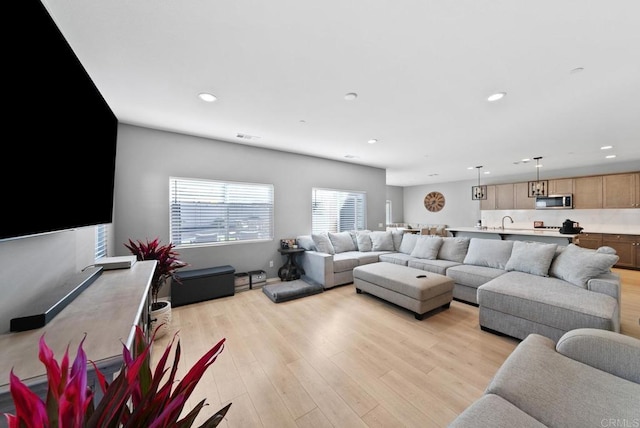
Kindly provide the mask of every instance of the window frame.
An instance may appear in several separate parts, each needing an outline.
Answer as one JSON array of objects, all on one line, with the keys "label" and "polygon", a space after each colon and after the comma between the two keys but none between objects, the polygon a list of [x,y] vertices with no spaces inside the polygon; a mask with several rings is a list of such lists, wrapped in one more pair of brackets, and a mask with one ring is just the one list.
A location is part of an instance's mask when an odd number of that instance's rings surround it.
[{"label": "window frame", "polygon": [[[349,231],[354,230],[363,230],[367,229],[367,192],[365,191],[325,188],[319,187],[312,187],[312,194],[311,208],[312,214],[312,233]],[[325,224],[321,224],[320,219],[316,219],[317,207],[318,202],[316,196],[318,192],[327,192],[336,194],[335,206],[330,206],[331,209],[339,210],[345,207],[344,204],[339,205],[341,198],[358,197],[361,201],[355,200],[354,210],[357,210],[359,201],[360,212],[355,212],[353,216],[353,221],[351,224],[355,226],[345,225],[343,226],[340,220],[341,214],[337,212],[334,215],[333,219],[326,219],[322,221]],[[326,228],[325,225],[335,220],[335,228]],[[331,204],[333,201],[329,201]]]}]

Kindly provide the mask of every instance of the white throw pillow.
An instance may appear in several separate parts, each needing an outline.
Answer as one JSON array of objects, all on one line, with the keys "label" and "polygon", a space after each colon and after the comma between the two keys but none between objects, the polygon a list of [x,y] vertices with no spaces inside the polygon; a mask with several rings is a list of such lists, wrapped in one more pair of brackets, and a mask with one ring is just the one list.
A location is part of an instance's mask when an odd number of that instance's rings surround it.
[{"label": "white throw pillow", "polygon": [[515,241],[513,245],[512,253],[505,267],[506,271],[518,271],[546,277],[549,276],[549,268],[556,252],[557,244],[548,244],[536,242]]},{"label": "white throw pillow", "polygon": [[349,231],[343,232],[336,232],[338,233],[330,232],[327,234],[334,248],[335,253],[340,253],[350,251],[355,251],[356,247]]},{"label": "white throw pillow", "polygon": [[510,257],[512,250],[514,241],[509,241],[475,238],[471,238],[468,250],[464,260],[464,264],[468,264],[495,268],[500,269],[504,269]]},{"label": "white throw pillow", "polygon": [[394,251],[394,245],[392,236],[391,231],[372,231],[370,235],[372,243],[372,251]]},{"label": "white throw pillow", "polygon": [[358,251],[363,252],[370,252],[372,249],[372,242],[370,236],[371,231],[356,231],[356,237],[357,241]]},{"label": "white throw pillow", "polygon": [[442,238],[438,236],[423,235],[419,235],[415,246],[413,251],[409,254],[413,257],[424,259],[434,260],[437,258],[438,252],[443,242]]},{"label": "white throw pillow", "polygon": [[582,248],[573,244],[569,244],[561,253],[556,256],[551,265],[549,272],[551,276],[562,279],[568,282],[581,287],[586,288],[589,280],[600,275],[610,272],[611,268],[618,262],[619,258],[617,255],[604,253],[589,249]]},{"label": "white throw pillow", "polygon": [[418,235],[411,233],[405,233],[402,240],[399,251],[404,254],[410,255],[415,247],[417,241]]},{"label": "white throw pillow", "polygon": [[318,234],[312,234],[312,238],[316,247],[318,252],[321,252],[334,255],[335,251],[331,242],[326,232]]},{"label": "white throw pillow", "polygon": [[461,263],[464,261],[469,246],[470,238],[466,237],[444,237],[442,245],[439,250],[437,258],[442,260],[446,260]]}]

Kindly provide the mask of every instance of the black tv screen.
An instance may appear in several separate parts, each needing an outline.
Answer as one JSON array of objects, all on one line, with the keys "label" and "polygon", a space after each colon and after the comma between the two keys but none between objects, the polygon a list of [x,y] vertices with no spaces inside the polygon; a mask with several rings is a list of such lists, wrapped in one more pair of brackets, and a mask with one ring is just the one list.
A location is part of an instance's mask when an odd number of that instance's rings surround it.
[{"label": "black tv screen", "polygon": [[6,19],[14,23],[13,38],[4,42],[3,57],[6,90],[3,97],[5,109],[5,138],[3,160],[1,168],[3,205],[0,227],[0,239],[5,239],[112,222],[115,163],[118,123],[117,119],[40,0],[20,0],[9,4]]}]

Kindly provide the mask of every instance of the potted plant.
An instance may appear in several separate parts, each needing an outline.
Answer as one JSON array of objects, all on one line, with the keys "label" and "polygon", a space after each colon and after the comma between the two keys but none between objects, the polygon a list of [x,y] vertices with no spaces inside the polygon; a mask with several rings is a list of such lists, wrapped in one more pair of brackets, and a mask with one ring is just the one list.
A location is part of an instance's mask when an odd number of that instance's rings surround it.
[{"label": "potted plant", "polygon": [[171,320],[171,306],[169,301],[165,300],[158,300],[158,294],[161,288],[171,279],[175,280],[179,282],[179,278],[175,274],[176,270],[189,265],[179,259],[179,255],[174,249],[174,244],[170,243],[165,245],[161,245],[159,237],[151,241],[147,240],[144,242],[140,240],[133,241],[129,238],[129,242],[124,244],[129,250],[139,261],[146,260],[156,260],[157,264],[152,278],[151,287],[152,302],[151,307],[151,331],[158,330],[156,337],[161,337],[168,332]]},{"label": "potted plant", "polygon": [[[140,327],[136,327],[133,350],[123,346],[123,365],[118,375],[112,382],[108,381],[92,361],[103,396],[98,402],[94,402],[94,392],[87,386],[87,357],[82,348],[84,339],[80,342],[73,364],[69,367],[68,348],[59,364],[55,359],[52,351],[41,336],[39,346],[39,358],[46,367],[48,390],[45,402],[10,371],[10,390],[16,410],[15,414],[4,413],[9,428],[31,428],[54,427],[62,428],[153,427],[163,427],[182,428],[191,427],[202,408],[206,405],[205,400],[200,401],[187,415],[182,415],[186,402],[207,369],[224,349],[224,338],[203,355],[181,380],[175,379],[181,353],[178,338],[171,366],[167,366],[168,357],[176,338],[176,334],[166,348],[152,373],[150,365],[151,341],[147,341]],[[224,417],[230,407],[229,403],[204,422],[200,428],[216,427]]]}]

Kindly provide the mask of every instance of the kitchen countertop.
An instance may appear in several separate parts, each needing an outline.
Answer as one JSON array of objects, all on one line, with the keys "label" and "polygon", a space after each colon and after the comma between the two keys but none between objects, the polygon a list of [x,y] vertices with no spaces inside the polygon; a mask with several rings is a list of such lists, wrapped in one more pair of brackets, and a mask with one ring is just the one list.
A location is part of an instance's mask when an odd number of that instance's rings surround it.
[{"label": "kitchen countertop", "polygon": [[480,229],[473,227],[452,227],[445,230],[452,232],[464,232],[483,233],[505,235],[539,236],[573,239],[580,234],[560,234],[557,230],[543,229],[514,229],[507,228],[503,229],[499,228],[487,228]]}]

